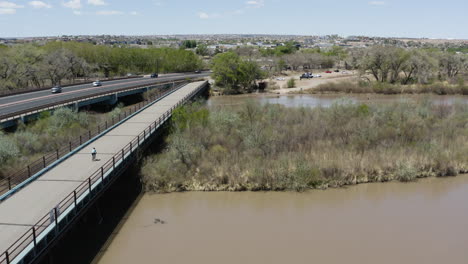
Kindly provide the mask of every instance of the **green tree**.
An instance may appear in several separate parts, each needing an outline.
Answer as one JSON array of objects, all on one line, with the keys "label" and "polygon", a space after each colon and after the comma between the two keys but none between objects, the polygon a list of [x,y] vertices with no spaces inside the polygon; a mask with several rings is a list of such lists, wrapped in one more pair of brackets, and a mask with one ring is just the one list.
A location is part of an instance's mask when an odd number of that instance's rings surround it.
[{"label": "green tree", "polygon": [[198,45],[196,50],[196,54],[203,56],[205,56],[209,55],[209,51],[207,46],[205,45]]},{"label": "green tree", "polygon": [[212,68],[213,72],[212,76],[218,86],[223,87],[234,92],[250,91],[255,85],[256,80],[263,78],[263,73],[255,62],[242,60],[235,52],[228,52],[226,53],[218,54],[213,59],[213,64]]}]

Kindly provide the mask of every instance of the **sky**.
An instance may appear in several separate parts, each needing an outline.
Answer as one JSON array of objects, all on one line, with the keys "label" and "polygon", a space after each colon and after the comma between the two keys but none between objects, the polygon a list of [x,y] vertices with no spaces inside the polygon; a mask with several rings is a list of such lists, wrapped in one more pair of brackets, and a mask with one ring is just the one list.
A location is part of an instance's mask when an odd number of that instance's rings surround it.
[{"label": "sky", "polygon": [[0,0],[0,37],[19,37],[108,34],[113,35],[161,35],[184,34],[265,34],[322,35],[337,34],[343,36],[358,35],[388,37],[444,38],[468,39],[468,0],[448,0],[442,1],[426,0],[227,0],[60,0]]}]

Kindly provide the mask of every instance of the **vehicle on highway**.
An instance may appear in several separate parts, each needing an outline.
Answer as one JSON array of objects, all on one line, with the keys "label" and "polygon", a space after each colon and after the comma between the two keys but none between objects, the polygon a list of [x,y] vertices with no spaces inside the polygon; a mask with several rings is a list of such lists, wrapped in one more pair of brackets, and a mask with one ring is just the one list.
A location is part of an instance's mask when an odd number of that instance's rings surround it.
[{"label": "vehicle on highway", "polygon": [[324,72],[326,73],[332,73],[332,71],[328,71],[330,70],[326,71]]},{"label": "vehicle on highway", "polygon": [[305,79],[309,79],[314,77],[311,73],[307,72],[309,73],[305,73],[300,76],[300,80]]},{"label": "vehicle on highway", "polygon": [[202,72],[200,71],[202,70],[197,70],[193,73],[197,73],[197,74]]},{"label": "vehicle on highway", "polygon": [[337,69],[333,71],[339,73],[340,71],[341,70]]},{"label": "vehicle on highway", "polygon": [[51,88],[51,93],[61,93],[62,91],[62,87],[60,86],[53,86],[55,87]]},{"label": "vehicle on highway", "polygon": [[156,73],[152,73],[150,76],[150,78],[158,78],[158,74]]},{"label": "vehicle on highway", "polygon": [[98,80],[96,82],[95,80],[92,84],[94,88],[95,87],[102,86],[102,82]]}]

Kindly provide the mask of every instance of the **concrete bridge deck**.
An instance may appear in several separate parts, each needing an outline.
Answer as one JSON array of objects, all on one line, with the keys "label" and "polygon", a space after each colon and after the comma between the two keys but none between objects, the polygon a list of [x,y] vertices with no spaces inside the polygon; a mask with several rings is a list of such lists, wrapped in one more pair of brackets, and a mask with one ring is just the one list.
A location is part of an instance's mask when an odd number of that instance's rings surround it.
[{"label": "concrete bridge deck", "polygon": [[[6,250],[19,238],[36,224],[39,219],[50,212],[65,197],[71,193],[92,174],[98,170],[115,155],[139,135],[166,112],[192,92],[196,91],[205,82],[194,82],[181,88],[152,105],[113,129],[83,149],[62,162],[28,185],[4,201],[0,203],[0,255]],[[97,149],[97,161],[92,161],[90,152],[93,146]]]}]

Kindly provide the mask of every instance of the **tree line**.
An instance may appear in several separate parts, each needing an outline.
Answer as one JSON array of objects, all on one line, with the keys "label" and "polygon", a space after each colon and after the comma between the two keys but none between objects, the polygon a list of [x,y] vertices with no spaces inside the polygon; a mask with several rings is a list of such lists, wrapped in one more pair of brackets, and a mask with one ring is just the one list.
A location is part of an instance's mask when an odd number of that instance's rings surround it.
[{"label": "tree line", "polygon": [[146,49],[127,47],[102,46],[89,43],[67,42],[50,42],[42,46],[36,45],[30,45],[0,46],[0,89],[6,89],[11,90],[19,88],[36,87],[43,87],[65,83],[74,83],[77,79],[84,80],[92,78],[123,76],[128,73],[175,72],[192,71],[201,68],[202,62],[194,52],[180,49],[162,48],[152,48]]},{"label": "tree line", "polygon": [[327,69],[334,68],[352,70],[358,70],[364,78],[382,83],[399,84],[405,85],[410,84],[430,84],[442,81],[448,81],[452,83],[464,82],[468,68],[468,55],[435,49],[407,49],[391,46],[375,46],[367,48],[346,49],[337,45],[323,51],[318,48],[310,49],[300,49],[291,43],[286,45],[268,49],[246,46],[237,48],[230,52],[216,55],[212,61],[214,76],[218,86],[227,88],[232,91],[248,91],[255,86],[255,81],[271,75],[281,74],[285,70],[300,71],[298,70],[313,71],[319,69]]}]

